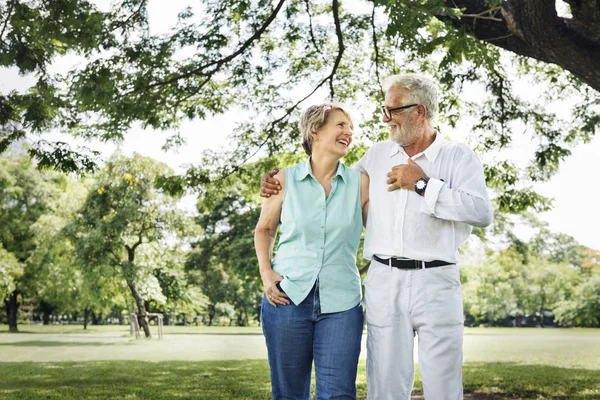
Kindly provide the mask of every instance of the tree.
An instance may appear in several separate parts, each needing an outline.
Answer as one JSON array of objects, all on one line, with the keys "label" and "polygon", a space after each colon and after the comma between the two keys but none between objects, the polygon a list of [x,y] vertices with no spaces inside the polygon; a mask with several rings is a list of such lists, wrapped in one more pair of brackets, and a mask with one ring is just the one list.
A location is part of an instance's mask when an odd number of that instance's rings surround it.
[{"label": "tree", "polygon": [[518,312],[515,316],[519,325],[520,316],[531,317],[538,325],[543,326],[542,316],[545,312],[554,310],[560,302],[572,298],[574,289],[581,281],[580,271],[565,262],[554,262],[549,259],[537,257],[517,269],[518,278],[511,282],[516,293]]},{"label": "tree", "polygon": [[570,299],[566,299],[559,303],[554,311],[556,318],[561,325],[569,326],[596,327],[600,327],[600,274],[595,273],[575,288],[574,294]]},{"label": "tree", "polygon": [[24,287],[29,296],[33,297],[44,315],[44,324],[49,323],[49,314],[54,311],[75,314],[82,312],[84,319],[84,329],[86,329],[90,314],[106,312],[114,306],[124,306],[123,295],[123,284],[112,275],[92,274],[93,270],[81,268],[75,255],[74,245],[66,233],[65,227],[69,225],[82,205],[88,193],[85,180],[79,181],[65,177],[62,181],[64,189],[57,198],[52,212],[42,215],[31,227],[35,247],[28,260]]},{"label": "tree", "polygon": [[[198,9],[183,9],[171,34],[153,37],[148,30],[145,0],[121,0],[110,11],[101,12],[88,2],[72,0],[52,2],[8,0],[3,10],[2,65],[39,73],[38,83],[26,94],[13,93],[0,97],[1,150],[28,132],[44,133],[51,125],[85,138],[120,140],[134,124],[158,130],[175,129],[182,121],[205,118],[235,108],[251,117],[239,123],[232,136],[238,146],[230,152],[206,153],[198,166],[191,167],[183,177],[176,178],[174,183],[200,189],[209,182],[222,182],[226,176],[237,172],[256,155],[298,150],[297,110],[308,102],[328,98],[354,104],[366,117],[362,129],[372,141],[386,136],[372,110],[382,100],[381,79],[387,74],[419,70],[432,74],[442,83],[441,123],[471,131],[480,152],[498,152],[510,146],[516,121],[524,123],[537,147],[529,165],[523,168],[501,155],[485,166],[488,184],[496,190],[499,211],[546,210],[551,204],[531,189],[532,183],[550,178],[570,152],[569,147],[591,140],[600,122],[599,93],[597,14],[593,0],[568,1],[572,16],[558,17],[555,2],[500,0],[413,0],[365,2],[355,9],[346,8],[340,0],[288,1],[243,0],[204,1]],[[42,166],[53,165],[65,171],[94,169],[94,153],[40,140],[30,150]],[[55,55],[76,51],[87,57],[87,63],[63,77],[48,74],[48,66]],[[522,78],[543,83],[545,91],[537,100],[522,100],[512,89],[514,77],[507,71],[515,67]],[[564,118],[543,110],[552,99],[572,97],[570,117]],[[463,96],[467,86],[480,88],[484,94],[472,101]],[[166,139],[165,147],[182,144],[182,138],[176,134]],[[462,116],[474,117],[475,125],[468,128]]]},{"label": "tree", "polygon": [[583,257],[583,261],[581,265],[582,267],[590,269],[592,271],[600,271],[600,251],[595,249],[587,248],[582,249]]},{"label": "tree", "polygon": [[586,256],[585,247],[580,244],[571,236],[561,233],[550,232],[545,223],[532,238],[530,242],[532,251],[541,256],[546,257],[553,263],[568,263],[574,266],[581,267],[584,262]]},{"label": "tree", "polygon": [[463,269],[463,298],[465,314],[477,321],[486,322],[494,322],[516,314],[518,309],[518,301],[513,282],[517,269],[522,263],[522,259],[514,250],[506,250],[493,254],[485,263],[469,266]]},{"label": "tree", "polygon": [[198,222],[203,231],[201,238],[195,245],[185,267],[195,276],[198,283],[210,300],[208,311],[209,325],[211,325],[217,311],[216,307],[217,303],[228,303],[234,305],[239,325],[248,325],[249,317],[254,315],[261,298],[262,288],[254,247],[254,229],[261,209],[253,202],[248,200],[234,189],[226,193],[222,193],[222,197],[214,194],[199,201],[198,206],[200,212]]},{"label": "tree", "polygon": [[7,270],[5,289],[12,289],[8,295],[2,297],[6,311],[10,331],[17,331],[17,314],[25,290],[30,281],[39,277],[28,273],[28,264],[36,247],[35,234],[32,228],[44,215],[53,211],[57,204],[56,199],[60,196],[61,176],[55,173],[46,173],[36,169],[30,159],[14,153],[0,158],[0,244],[1,258]]},{"label": "tree", "polygon": [[151,337],[147,315],[147,302],[151,299],[160,303],[165,303],[166,299],[157,276],[159,271],[163,271],[173,266],[167,263],[163,264],[165,252],[178,251],[175,245],[187,235],[194,234],[187,215],[176,207],[176,198],[167,195],[157,187],[157,178],[171,172],[165,165],[135,154],[131,159],[116,154],[101,172],[95,176],[95,181],[73,224],[68,229],[75,243],[79,263],[87,270],[99,275],[118,277],[125,281],[137,308],[139,324],[144,330],[146,337]]},{"label": "tree", "polygon": [[[591,326],[596,318],[600,318],[593,303],[597,295],[593,293],[596,288],[595,278],[597,271],[587,269],[576,263],[583,259],[579,253],[582,246],[566,235],[548,231],[544,223],[528,242],[518,241],[512,243],[508,248],[494,251],[487,249],[485,261],[464,265],[461,271],[461,277],[463,282],[464,308],[469,320],[496,323],[508,318],[514,318],[515,326],[521,326],[524,318],[531,318],[530,322],[543,326],[543,314],[551,311],[561,325]],[[590,298],[581,298],[582,294]]]},{"label": "tree", "polygon": [[11,295],[16,289],[16,283],[23,273],[23,269],[21,265],[13,254],[5,250],[0,243],[0,298],[5,299]]}]

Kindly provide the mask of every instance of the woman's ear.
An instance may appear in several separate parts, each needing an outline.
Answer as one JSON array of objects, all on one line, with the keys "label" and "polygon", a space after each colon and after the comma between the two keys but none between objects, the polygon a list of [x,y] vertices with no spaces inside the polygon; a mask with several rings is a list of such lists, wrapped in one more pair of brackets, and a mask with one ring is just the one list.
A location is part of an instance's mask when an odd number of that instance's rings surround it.
[{"label": "woman's ear", "polygon": [[318,140],[317,131],[315,131],[311,133],[312,139],[313,137],[313,142]]}]

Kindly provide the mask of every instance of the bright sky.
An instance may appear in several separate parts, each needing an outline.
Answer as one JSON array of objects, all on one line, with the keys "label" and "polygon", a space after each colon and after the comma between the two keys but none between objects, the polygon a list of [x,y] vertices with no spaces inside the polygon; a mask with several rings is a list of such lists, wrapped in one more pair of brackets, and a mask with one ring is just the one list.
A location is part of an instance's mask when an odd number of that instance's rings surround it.
[{"label": "bright sky", "polygon": [[[551,230],[569,234],[582,244],[600,250],[600,235],[596,232],[600,224],[600,213],[597,208],[598,200],[597,183],[591,179],[600,168],[600,142],[597,138],[588,144],[582,144],[575,148],[572,155],[560,168],[560,172],[548,182],[535,187],[541,194],[554,198],[554,209],[540,217],[549,223]],[[227,136],[233,128],[232,115],[224,115],[208,120],[183,123],[180,130],[187,143],[177,150],[166,153],[160,149],[169,134],[145,131],[138,128],[132,130],[121,144],[102,144],[96,143],[89,146],[102,151],[106,158],[118,148],[126,155],[136,152],[164,162],[180,173],[187,164],[198,162],[201,151],[208,149],[218,149],[227,144]],[[188,0],[171,0],[167,2],[159,0],[150,0],[149,5],[150,25],[153,33],[166,32],[173,24],[178,13],[192,1]],[[20,77],[14,69],[10,70],[0,68],[0,94],[14,89],[23,91],[35,81],[30,77]],[[525,132],[514,144],[510,154],[512,159],[517,161],[529,156],[522,150],[530,143],[530,136]],[[55,66],[61,69],[70,63],[59,60]],[[187,198],[185,202],[187,208],[193,206],[193,199]],[[61,137],[61,139],[73,143],[73,139]],[[106,4],[104,0],[98,1]]]}]

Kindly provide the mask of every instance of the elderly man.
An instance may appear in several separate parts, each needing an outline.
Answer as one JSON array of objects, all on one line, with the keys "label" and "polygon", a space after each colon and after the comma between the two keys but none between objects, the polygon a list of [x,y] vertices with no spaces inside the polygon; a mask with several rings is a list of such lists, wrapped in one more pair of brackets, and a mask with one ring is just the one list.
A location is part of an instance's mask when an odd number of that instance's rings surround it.
[{"label": "elderly man", "polygon": [[[431,79],[418,75],[390,76],[385,83],[386,93],[382,121],[390,127],[390,139],[373,145],[354,167],[370,176],[370,201],[366,231],[364,254],[371,262],[367,276],[364,281],[368,331],[367,342],[367,391],[369,400],[410,399],[414,378],[413,339],[418,334],[419,362],[425,398],[432,400],[463,399],[462,372],[463,313],[458,265],[459,257],[458,248],[469,236],[473,226],[484,227],[492,222],[492,208],[489,201],[482,166],[473,151],[467,145],[448,142],[433,128],[432,121],[438,110],[437,91]],[[263,177],[261,195],[268,196],[277,186],[271,172]]]}]

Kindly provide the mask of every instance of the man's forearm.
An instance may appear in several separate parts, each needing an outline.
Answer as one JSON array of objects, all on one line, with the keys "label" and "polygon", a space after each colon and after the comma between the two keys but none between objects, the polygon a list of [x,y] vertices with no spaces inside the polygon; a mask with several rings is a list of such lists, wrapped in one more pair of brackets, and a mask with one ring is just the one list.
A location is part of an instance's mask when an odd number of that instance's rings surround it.
[{"label": "man's forearm", "polygon": [[493,217],[493,210],[486,192],[481,195],[477,195],[458,189],[452,189],[442,181],[430,179],[424,197],[428,209],[435,217],[446,220],[466,223],[473,226],[481,227],[485,227],[491,224]]}]

